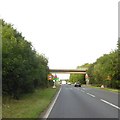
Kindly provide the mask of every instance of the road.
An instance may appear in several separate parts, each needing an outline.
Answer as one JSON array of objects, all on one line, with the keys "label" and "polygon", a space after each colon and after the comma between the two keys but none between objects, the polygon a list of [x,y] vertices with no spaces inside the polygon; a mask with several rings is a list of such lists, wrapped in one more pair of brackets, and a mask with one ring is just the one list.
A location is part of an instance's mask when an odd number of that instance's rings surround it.
[{"label": "road", "polygon": [[118,118],[118,113],[120,112],[120,108],[118,106],[118,93],[115,93],[99,89],[93,88],[83,87],[83,86],[79,88],[74,87],[74,85],[62,85],[58,96],[55,103],[52,108],[49,115],[48,114],[48,118]]}]

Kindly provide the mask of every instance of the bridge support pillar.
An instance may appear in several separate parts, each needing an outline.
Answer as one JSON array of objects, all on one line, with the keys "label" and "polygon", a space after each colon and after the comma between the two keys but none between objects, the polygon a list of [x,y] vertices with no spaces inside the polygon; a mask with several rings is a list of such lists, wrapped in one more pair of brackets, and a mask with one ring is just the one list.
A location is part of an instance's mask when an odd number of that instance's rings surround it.
[{"label": "bridge support pillar", "polygon": [[89,85],[89,77],[87,73],[86,73],[85,77],[86,81],[86,85]]}]

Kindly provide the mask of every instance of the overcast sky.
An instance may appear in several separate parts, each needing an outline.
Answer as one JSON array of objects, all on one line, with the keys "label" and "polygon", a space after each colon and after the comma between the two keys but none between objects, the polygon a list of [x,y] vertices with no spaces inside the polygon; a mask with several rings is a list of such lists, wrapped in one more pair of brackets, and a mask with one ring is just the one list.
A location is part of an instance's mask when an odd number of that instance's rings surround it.
[{"label": "overcast sky", "polygon": [[82,65],[85,63],[92,63],[96,61],[96,59],[103,55],[108,53],[113,50],[117,47],[118,33],[118,0],[0,0],[0,17],[4,19],[7,22],[13,24],[15,29],[16,27],[19,32],[22,32],[22,34],[26,39],[26,40],[30,41],[38,53],[43,53],[48,58],[49,62],[49,68],[58,68],[73,69],[80,65]]}]

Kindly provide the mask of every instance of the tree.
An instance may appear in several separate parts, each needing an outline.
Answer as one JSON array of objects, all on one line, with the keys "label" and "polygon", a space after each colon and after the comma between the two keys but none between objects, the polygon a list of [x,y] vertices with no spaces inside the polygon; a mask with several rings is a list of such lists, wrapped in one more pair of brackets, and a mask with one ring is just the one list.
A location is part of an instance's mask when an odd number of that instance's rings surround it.
[{"label": "tree", "polygon": [[119,88],[118,82],[119,83],[117,75],[118,75],[117,64],[118,66],[118,59],[117,50],[113,50],[115,51],[111,51],[109,54],[105,54],[96,60],[96,62],[91,65],[88,70],[88,73],[90,77],[91,75],[90,79],[90,83],[94,84],[98,84],[99,85],[103,84],[108,87],[117,88]]},{"label": "tree", "polygon": [[36,52],[31,43],[26,40],[25,39],[22,35],[23,34],[19,33],[16,29],[15,30],[11,24],[8,24],[1,20],[2,22],[2,39],[3,43],[2,50],[2,71],[3,79],[2,83],[3,87],[3,95],[5,95],[6,94],[11,96],[16,99],[19,99],[20,95],[21,95],[24,93],[32,92],[35,88],[39,87],[43,87],[47,86],[47,76],[49,68],[48,67],[48,61],[45,55],[36,53]]},{"label": "tree", "polygon": [[[79,82],[83,84],[85,84],[85,75],[81,74],[70,74],[70,82],[72,83]],[[88,69],[91,64],[87,63],[84,64],[80,66],[77,66],[77,69],[86,69],[84,70]]]}]

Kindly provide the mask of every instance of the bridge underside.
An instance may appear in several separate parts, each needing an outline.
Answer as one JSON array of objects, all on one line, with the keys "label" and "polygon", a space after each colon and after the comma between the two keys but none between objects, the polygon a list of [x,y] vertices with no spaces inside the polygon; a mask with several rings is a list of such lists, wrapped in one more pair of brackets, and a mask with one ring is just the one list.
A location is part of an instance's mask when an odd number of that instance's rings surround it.
[{"label": "bridge underside", "polygon": [[50,72],[53,73],[66,74],[73,74],[71,73],[80,74],[86,74],[86,70],[80,70],[76,69],[78,70],[74,69],[49,69]]}]

